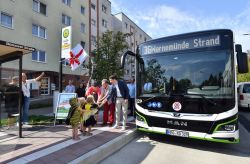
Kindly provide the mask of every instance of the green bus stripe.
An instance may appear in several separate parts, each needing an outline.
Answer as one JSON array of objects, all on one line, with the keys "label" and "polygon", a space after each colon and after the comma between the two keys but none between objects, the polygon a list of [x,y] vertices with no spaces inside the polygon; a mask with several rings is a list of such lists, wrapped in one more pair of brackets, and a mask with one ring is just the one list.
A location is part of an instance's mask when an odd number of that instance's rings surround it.
[{"label": "green bus stripe", "polygon": [[214,130],[213,133],[218,130],[219,127],[223,125],[228,124],[237,120],[238,118],[237,116],[235,119],[222,123],[218,124]]}]

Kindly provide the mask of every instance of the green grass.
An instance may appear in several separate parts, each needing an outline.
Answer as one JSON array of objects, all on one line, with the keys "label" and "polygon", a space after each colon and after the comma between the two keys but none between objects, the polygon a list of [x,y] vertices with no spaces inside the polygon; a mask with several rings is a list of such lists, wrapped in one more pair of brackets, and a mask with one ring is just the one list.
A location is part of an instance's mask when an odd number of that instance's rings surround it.
[{"label": "green grass", "polygon": [[37,116],[30,116],[29,119],[29,124],[36,125],[45,125],[52,124],[54,121],[54,116],[44,116],[41,115]]},{"label": "green grass", "polygon": [[[54,123],[54,116],[41,116],[43,115],[36,116],[33,115],[29,116],[29,124],[34,125],[49,125]],[[7,126],[7,119],[3,119],[2,118],[1,123],[3,126]]]}]

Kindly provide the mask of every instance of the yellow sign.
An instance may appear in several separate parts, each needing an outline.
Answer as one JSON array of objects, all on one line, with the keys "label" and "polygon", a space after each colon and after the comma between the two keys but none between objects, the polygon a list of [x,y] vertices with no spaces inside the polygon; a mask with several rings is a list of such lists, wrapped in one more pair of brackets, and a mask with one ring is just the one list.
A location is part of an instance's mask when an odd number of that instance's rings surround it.
[{"label": "yellow sign", "polygon": [[69,36],[69,29],[65,29],[63,32],[63,37],[66,38]]},{"label": "yellow sign", "polygon": [[70,57],[69,55],[71,48],[71,32],[72,34],[71,30],[72,32],[71,26],[66,26],[68,27],[64,27],[62,30],[62,34],[61,39],[62,37],[61,48],[61,58],[66,58],[66,59]]}]

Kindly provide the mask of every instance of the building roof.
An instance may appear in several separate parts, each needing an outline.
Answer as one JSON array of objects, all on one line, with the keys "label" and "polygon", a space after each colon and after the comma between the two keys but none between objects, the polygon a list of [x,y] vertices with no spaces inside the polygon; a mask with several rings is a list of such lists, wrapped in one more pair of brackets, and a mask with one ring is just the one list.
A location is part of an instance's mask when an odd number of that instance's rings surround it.
[{"label": "building roof", "polygon": [[116,17],[116,16],[122,14],[120,15],[124,16],[129,20],[138,28],[145,33],[148,37],[152,39],[152,37],[148,34],[140,27],[133,21],[124,13],[123,12],[119,12],[115,14],[111,14]]}]

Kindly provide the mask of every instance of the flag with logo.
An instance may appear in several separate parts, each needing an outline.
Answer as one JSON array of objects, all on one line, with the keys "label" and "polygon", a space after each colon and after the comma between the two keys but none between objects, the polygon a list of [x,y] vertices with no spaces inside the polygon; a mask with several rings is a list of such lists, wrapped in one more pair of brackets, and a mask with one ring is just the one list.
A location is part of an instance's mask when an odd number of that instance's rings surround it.
[{"label": "flag with logo", "polygon": [[70,52],[70,58],[68,59],[69,61],[70,67],[71,65],[71,70],[73,71],[77,68],[87,59],[88,55],[86,51],[84,50],[80,44],[77,44],[77,46],[73,48]]}]

